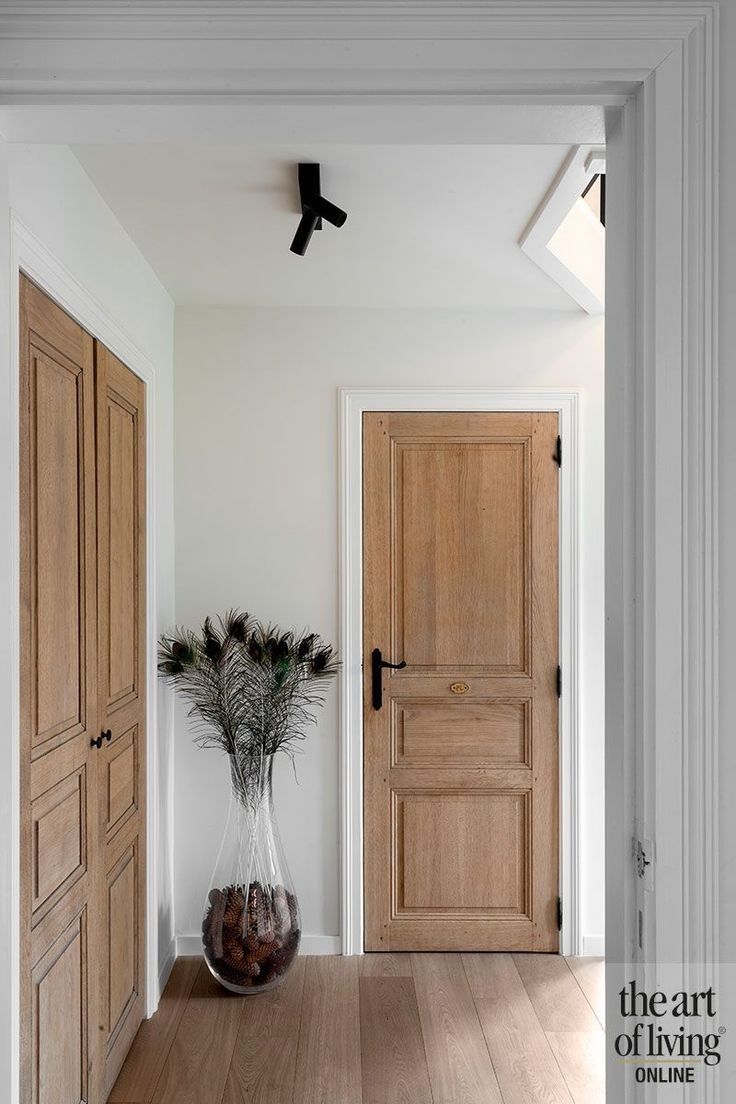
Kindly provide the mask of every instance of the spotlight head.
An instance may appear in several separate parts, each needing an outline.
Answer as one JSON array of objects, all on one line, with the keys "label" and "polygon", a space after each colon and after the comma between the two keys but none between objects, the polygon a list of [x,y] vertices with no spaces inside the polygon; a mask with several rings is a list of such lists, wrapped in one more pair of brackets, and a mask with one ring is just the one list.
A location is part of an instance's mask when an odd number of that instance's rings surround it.
[{"label": "spotlight head", "polygon": [[291,245],[291,251],[299,255],[304,255],[314,230],[321,230],[323,219],[339,229],[347,221],[347,213],[321,196],[320,173],[320,165],[316,163],[298,163],[298,178],[302,217]]},{"label": "spotlight head", "polygon": [[338,228],[342,227],[345,223],[347,219],[347,213],[321,196],[312,197],[310,206],[318,216],[324,219],[332,225]]},{"label": "spotlight head", "polygon": [[302,257],[305,253],[314,231],[317,227],[318,217],[313,211],[305,210],[300,221],[296,232],[290,247],[290,251]]}]

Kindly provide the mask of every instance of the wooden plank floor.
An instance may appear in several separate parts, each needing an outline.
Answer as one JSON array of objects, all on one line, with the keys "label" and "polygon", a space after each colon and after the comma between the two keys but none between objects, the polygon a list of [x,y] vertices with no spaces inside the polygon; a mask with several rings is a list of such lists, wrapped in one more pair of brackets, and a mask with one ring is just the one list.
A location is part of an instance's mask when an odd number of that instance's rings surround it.
[{"label": "wooden plank floor", "polygon": [[175,965],[157,1016],[142,1025],[110,1097],[111,1104],[414,1104],[604,1104],[603,962],[599,959],[565,959],[555,955],[458,954],[376,954],[353,958],[300,957],[282,986],[268,993],[238,998],[216,985],[202,961],[181,958]]}]

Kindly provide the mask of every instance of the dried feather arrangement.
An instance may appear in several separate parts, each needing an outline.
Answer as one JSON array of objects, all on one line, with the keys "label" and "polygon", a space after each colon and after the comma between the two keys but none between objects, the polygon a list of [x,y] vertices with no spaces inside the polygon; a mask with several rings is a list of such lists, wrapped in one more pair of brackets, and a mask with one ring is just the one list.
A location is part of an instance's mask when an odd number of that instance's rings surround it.
[{"label": "dried feather arrangement", "polygon": [[220,747],[238,766],[239,776],[234,780],[240,799],[247,803],[260,799],[265,763],[280,750],[293,757],[309,726],[315,722],[314,709],[323,703],[328,684],[339,668],[332,648],[313,633],[296,634],[262,622],[234,609],[222,617],[205,619],[199,634],[184,628],[161,638],[159,645],[159,671],[190,703],[189,715],[197,722],[195,738],[200,747]]}]

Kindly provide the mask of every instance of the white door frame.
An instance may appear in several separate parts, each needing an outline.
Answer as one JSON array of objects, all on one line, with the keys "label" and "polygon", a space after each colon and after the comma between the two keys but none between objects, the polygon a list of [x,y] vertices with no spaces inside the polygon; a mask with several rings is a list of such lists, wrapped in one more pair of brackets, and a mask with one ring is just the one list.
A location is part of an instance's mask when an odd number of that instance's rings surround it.
[{"label": "white door frame", "polygon": [[[156,591],[157,563],[156,441],[157,375],[154,365],[117,322],[103,309],[90,290],[83,286],[15,214],[11,212],[10,235],[11,343],[14,426],[14,438],[11,443],[15,464],[14,478],[16,526],[19,526],[19,445],[18,428],[20,355],[19,280],[21,271],[27,275],[91,334],[100,340],[144,382],[146,387],[146,637],[147,642],[146,745],[146,954],[145,998],[146,1016],[153,1015],[159,1000],[158,935],[158,725]],[[19,785],[20,701],[17,692],[13,704],[13,743],[16,807],[13,823],[12,849],[16,860],[13,864],[14,899],[19,900],[19,830],[20,826]],[[16,601],[12,622],[16,657],[20,653],[19,585],[15,587]],[[19,942],[18,914],[15,910],[16,938]],[[15,579],[19,582],[20,568],[16,558]]]},{"label": "white door frame", "polygon": [[570,389],[426,388],[343,388],[339,389],[340,458],[339,463],[340,670],[341,924],[343,955],[363,954],[364,935],[363,818],[363,601],[362,416],[365,411],[471,411],[475,412],[550,411],[558,413],[563,449],[559,496],[559,652],[563,675],[563,692],[560,702],[560,859],[559,882],[563,905],[562,954],[581,954],[579,842],[580,799],[578,774],[580,717],[578,592],[579,588],[579,461],[578,392]]},{"label": "white door frame", "polygon": [[[527,105],[626,104],[607,138],[610,234],[607,262],[606,482],[607,939],[609,995],[627,962],[676,963],[688,989],[713,982],[718,943],[718,438],[718,3],[707,0],[633,0],[629,2],[554,0],[394,0],[390,5],[361,0],[279,0],[212,3],[168,0],[63,8],[51,16],[43,0],[0,10],[0,125],[16,141],[169,140],[216,133],[225,118],[231,142],[253,131],[253,118],[271,134],[339,133],[343,141],[453,141],[482,125],[483,112]],[[654,890],[646,898],[644,948],[637,949],[631,839],[637,817],[639,833],[655,841]],[[17,532],[12,459],[0,473],[0,501],[11,544]],[[0,833],[12,838],[12,774],[0,769]],[[609,1099],[633,1099],[636,1091],[623,1083],[623,1067],[609,1058]],[[13,953],[0,960],[0,992],[9,993]],[[0,578],[3,601],[13,611],[13,579]],[[10,696],[4,696],[3,732],[13,733]],[[10,924],[14,902],[1,894],[2,918]],[[5,386],[15,355],[7,346],[2,368]],[[713,1100],[715,1078],[703,1082],[704,1102]],[[450,117],[465,121],[447,137]]]}]

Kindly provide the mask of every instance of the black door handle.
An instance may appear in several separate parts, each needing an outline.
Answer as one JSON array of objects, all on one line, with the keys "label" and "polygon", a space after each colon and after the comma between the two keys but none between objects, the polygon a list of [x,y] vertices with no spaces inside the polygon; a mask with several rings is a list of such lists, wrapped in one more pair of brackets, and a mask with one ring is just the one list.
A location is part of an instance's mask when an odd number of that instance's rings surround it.
[{"label": "black door handle", "polygon": [[383,660],[381,650],[377,648],[373,650],[371,658],[372,678],[372,705],[375,710],[380,710],[382,707],[382,670],[386,668],[394,670],[400,670],[407,666],[406,661],[394,664]]},{"label": "black door handle", "polygon": [[90,746],[100,749],[102,746],[103,740],[110,742],[112,738],[112,732],[108,729],[96,738],[91,738],[90,742]]}]

